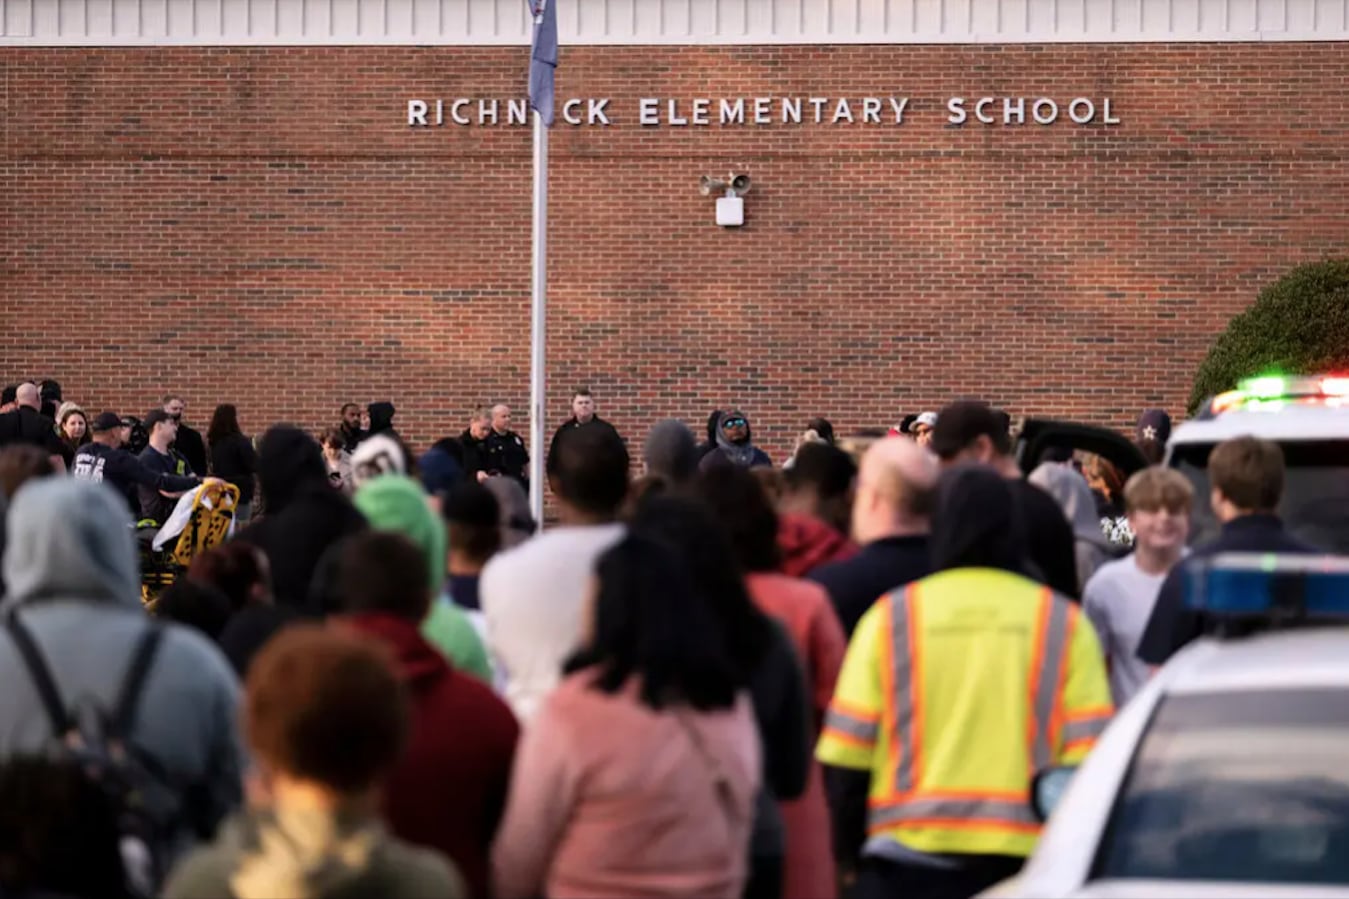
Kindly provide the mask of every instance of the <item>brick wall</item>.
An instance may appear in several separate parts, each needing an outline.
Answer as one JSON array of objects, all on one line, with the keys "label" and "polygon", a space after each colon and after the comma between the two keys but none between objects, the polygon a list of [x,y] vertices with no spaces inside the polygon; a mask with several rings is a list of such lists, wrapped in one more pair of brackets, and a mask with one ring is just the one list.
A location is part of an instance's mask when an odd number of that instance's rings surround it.
[{"label": "brick wall", "polygon": [[[973,394],[1020,414],[1059,414],[1122,427],[1149,404],[1181,411],[1197,361],[1227,319],[1289,265],[1349,248],[1349,109],[1332,99],[1349,77],[1349,52],[1343,44],[666,48],[564,48],[557,96],[610,97],[610,128],[557,126],[552,137],[549,371],[551,426],[565,417],[573,384],[593,386],[603,414],[637,437],[656,417],[683,416],[698,430],[710,407],[736,405],[749,412],[761,442],[780,461],[808,416],[828,414],[842,433]],[[519,96],[527,48],[164,48],[0,51],[4,125],[0,377],[54,374],[86,406],[143,413],[166,387],[185,392],[197,423],[220,401],[237,402],[247,431],[284,418],[312,427],[333,419],[340,401],[394,398],[401,430],[419,444],[460,428],[475,403],[511,401],[524,431],[529,372],[530,134],[526,127],[408,129],[407,99]],[[903,127],[849,124],[642,128],[637,98],[797,96],[911,96]],[[1120,126],[948,126],[948,96],[1111,97]],[[734,169],[754,176],[742,231],[715,228],[712,201],[697,194],[697,178]]]}]

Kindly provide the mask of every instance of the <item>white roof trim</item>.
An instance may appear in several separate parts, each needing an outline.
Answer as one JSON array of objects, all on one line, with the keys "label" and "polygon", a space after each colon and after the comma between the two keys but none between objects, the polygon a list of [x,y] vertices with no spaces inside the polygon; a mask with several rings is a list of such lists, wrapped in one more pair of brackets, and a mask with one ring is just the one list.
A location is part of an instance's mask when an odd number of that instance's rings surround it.
[{"label": "white roof trim", "polygon": [[[558,4],[560,41],[572,45],[762,45],[949,44],[1349,41],[1349,0],[552,0]],[[526,0],[0,0],[0,45],[24,46],[323,45],[402,45],[521,46],[530,43]]]}]

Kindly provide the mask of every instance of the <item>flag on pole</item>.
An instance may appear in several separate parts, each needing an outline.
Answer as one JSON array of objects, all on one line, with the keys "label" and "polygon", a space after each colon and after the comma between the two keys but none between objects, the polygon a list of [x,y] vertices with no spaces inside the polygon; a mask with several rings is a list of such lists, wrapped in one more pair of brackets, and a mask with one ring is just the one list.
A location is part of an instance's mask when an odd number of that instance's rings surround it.
[{"label": "flag on pole", "polygon": [[558,41],[555,4],[555,0],[527,0],[533,19],[532,53],[529,76],[529,95],[530,107],[539,113],[545,125],[551,127],[554,120],[554,75],[558,57]]}]

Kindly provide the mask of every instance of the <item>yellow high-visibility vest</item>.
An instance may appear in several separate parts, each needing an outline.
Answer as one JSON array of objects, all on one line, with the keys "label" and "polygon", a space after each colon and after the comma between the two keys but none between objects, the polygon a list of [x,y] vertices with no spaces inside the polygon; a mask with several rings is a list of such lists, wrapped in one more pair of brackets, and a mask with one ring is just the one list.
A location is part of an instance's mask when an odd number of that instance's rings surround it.
[{"label": "yellow high-visibility vest", "polygon": [[1095,631],[1074,604],[1029,579],[1002,570],[967,568],[941,572],[882,597],[862,618],[850,643],[816,753],[826,765],[871,772],[867,830],[924,853],[1030,855],[1040,830],[1028,802],[1029,787],[1037,769],[1081,761],[1114,714],[1103,657]]}]

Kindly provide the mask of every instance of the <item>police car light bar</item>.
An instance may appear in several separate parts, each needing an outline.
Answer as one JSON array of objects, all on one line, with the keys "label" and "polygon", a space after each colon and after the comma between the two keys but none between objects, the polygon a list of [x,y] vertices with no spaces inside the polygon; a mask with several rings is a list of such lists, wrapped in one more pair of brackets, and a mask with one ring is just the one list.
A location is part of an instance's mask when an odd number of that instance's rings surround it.
[{"label": "police car light bar", "polygon": [[1349,623],[1349,558],[1334,556],[1227,553],[1190,563],[1185,585],[1185,604],[1187,608],[1216,616],[1266,619],[1270,620],[1343,619]]},{"label": "police car light bar", "polygon": [[1349,377],[1338,375],[1296,377],[1277,375],[1267,375],[1243,380],[1236,389],[1219,394],[1212,399],[1209,408],[1211,414],[1216,415],[1239,407],[1275,411],[1283,407],[1285,401],[1322,402],[1328,404],[1338,405],[1349,397]]}]

